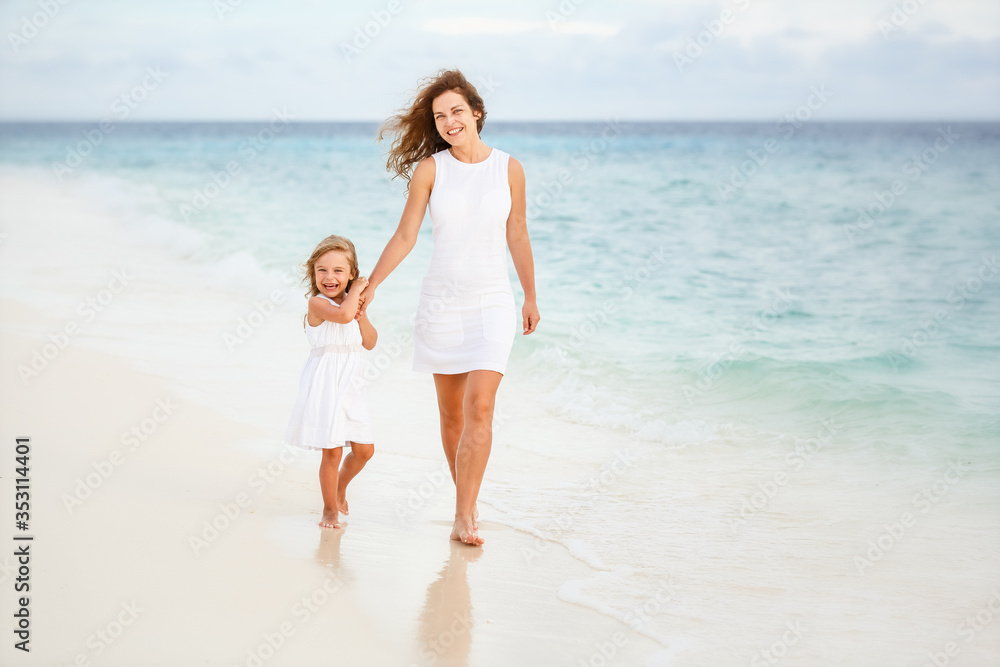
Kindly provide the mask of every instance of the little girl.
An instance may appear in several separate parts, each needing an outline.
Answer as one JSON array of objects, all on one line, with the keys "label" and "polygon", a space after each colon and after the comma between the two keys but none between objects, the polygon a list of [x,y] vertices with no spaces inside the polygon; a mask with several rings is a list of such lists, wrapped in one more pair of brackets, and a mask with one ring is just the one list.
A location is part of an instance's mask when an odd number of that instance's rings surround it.
[{"label": "little girl", "polygon": [[[358,276],[357,255],[353,243],[344,237],[333,235],[321,241],[303,266],[310,284],[304,327],[307,340],[312,348],[302,371],[298,395],[287,430],[285,444],[323,450],[319,476],[324,506],[320,527],[340,528],[339,511],[347,515],[346,487],[373,455],[374,447],[363,375],[362,349],[371,350],[376,345],[377,331],[359,307],[359,295],[368,282],[366,278]],[[343,446],[351,445],[351,452],[341,461]]]}]

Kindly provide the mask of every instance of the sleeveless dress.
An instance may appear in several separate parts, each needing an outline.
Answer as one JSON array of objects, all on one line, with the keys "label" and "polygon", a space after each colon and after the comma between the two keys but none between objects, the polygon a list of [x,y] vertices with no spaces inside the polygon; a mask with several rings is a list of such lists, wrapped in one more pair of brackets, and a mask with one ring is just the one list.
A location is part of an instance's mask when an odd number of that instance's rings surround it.
[{"label": "sleeveless dress", "polygon": [[[365,381],[363,375],[364,368],[362,338],[358,322],[354,320],[346,324],[324,321],[314,328],[306,321],[305,334],[311,350],[302,370],[298,394],[286,432],[284,444],[313,449],[325,449],[341,447],[351,442],[373,444]],[[318,295],[338,307],[335,301],[324,295]]]},{"label": "sleeveless dress", "polygon": [[429,202],[429,212],[433,226],[433,250],[429,268],[422,282],[415,323],[413,371],[455,374],[482,369],[504,373],[514,337],[516,325],[515,305],[507,268],[506,223],[511,209],[511,196],[508,178],[508,154],[494,148],[484,161],[472,164],[459,161],[446,149],[434,154],[436,174]]}]

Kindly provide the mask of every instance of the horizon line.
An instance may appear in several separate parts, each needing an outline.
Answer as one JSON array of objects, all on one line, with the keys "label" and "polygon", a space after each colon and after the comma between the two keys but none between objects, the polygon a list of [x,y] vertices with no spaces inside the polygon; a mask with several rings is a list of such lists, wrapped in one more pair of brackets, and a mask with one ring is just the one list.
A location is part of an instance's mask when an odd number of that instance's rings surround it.
[{"label": "horizon line", "polygon": [[[605,123],[612,122],[626,124],[687,123],[762,123],[781,122],[783,118],[719,118],[697,119],[693,118],[655,119],[590,118],[586,119],[534,119],[492,120],[492,124],[532,124]],[[232,119],[180,119],[176,118],[132,120],[113,120],[108,118],[66,119],[8,119],[0,118],[0,124],[80,124],[110,122],[116,125],[167,124],[187,124],[222,123],[238,124],[271,122],[272,118]],[[896,117],[876,118],[856,117],[858,118],[810,119],[808,124],[839,123],[938,123],[942,122],[963,123],[999,123],[1000,118],[954,118],[942,117],[914,118]],[[291,124],[382,124],[385,120],[333,119],[296,119],[287,121]]]}]

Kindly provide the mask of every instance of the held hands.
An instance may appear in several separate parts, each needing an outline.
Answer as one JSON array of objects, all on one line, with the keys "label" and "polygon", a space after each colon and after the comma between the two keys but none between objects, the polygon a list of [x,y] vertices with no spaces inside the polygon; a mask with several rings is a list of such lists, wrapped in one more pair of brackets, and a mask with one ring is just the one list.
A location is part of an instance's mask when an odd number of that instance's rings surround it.
[{"label": "held hands", "polygon": [[363,317],[368,310],[368,306],[370,306],[375,299],[375,288],[365,279],[365,287],[361,294],[361,299],[358,303],[358,314]]},{"label": "held hands", "polygon": [[357,288],[359,292],[358,310],[354,319],[360,319],[366,315],[367,306],[370,304],[374,296],[374,289],[368,289],[369,283],[367,277],[359,276],[352,285],[352,292]]},{"label": "held hands", "polygon": [[523,335],[527,335],[534,332],[540,319],[540,316],[536,305],[534,301],[525,301],[522,309]]}]

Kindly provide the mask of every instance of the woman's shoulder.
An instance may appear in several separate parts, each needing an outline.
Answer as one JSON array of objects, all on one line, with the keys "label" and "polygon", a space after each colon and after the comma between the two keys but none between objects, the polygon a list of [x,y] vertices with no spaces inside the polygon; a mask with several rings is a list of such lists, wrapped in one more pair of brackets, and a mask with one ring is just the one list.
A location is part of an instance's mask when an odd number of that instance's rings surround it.
[{"label": "woman's shoulder", "polygon": [[443,157],[441,153],[448,153],[447,148],[422,159],[418,161],[414,170],[414,175],[418,169],[434,171],[436,162]]},{"label": "woman's shoulder", "polygon": [[417,166],[426,165],[433,167],[438,162],[452,155],[447,147],[438,151],[419,161]]},{"label": "woman's shoulder", "polygon": [[521,169],[521,163],[513,156],[505,151],[496,147],[493,147],[490,157],[502,161],[508,168]]},{"label": "woman's shoulder", "polygon": [[517,183],[523,183],[525,179],[525,173],[522,165],[517,159],[512,156],[505,154],[506,158],[506,170],[508,181],[513,185]]},{"label": "woman's shoulder", "polygon": [[409,186],[410,191],[422,190],[429,194],[436,180],[437,170],[435,163],[436,158],[436,154],[425,158],[418,162],[411,176]]}]

